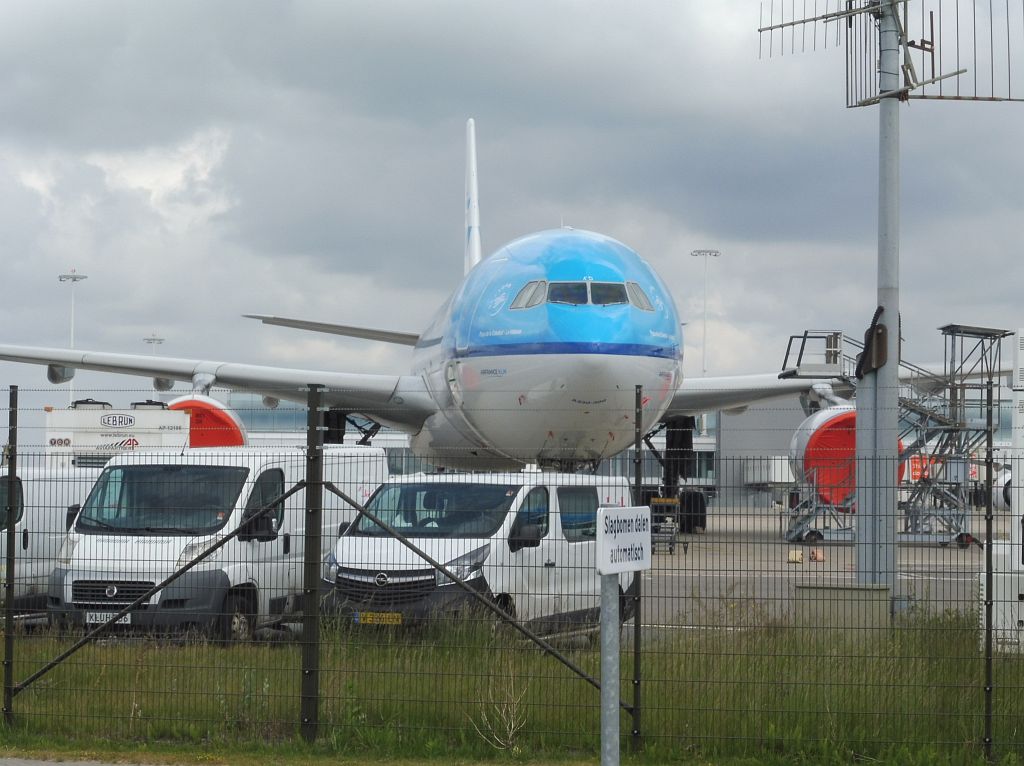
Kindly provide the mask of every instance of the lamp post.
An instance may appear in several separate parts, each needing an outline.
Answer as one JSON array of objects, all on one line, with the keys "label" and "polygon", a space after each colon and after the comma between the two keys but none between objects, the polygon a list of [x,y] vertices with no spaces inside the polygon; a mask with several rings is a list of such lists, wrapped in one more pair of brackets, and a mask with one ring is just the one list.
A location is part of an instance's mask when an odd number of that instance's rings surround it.
[{"label": "lamp post", "polygon": [[[58,275],[59,283],[70,282],[71,288],[70,319],[70,331],[69,348],[74,350],[75,344],[75,286],[77,282],[87,279],[87,275],[80,274],[73,267],[69,272]],[[69,381],[69,405],[73,404],[74,394],[74,386],[73,379]]]},{"label": "lamp post", "polygon": [[707,369],[706,339],[707,337],[707,295],[708,273],[708,262],[711,257],[720,257],[720,251],[712,249],[696,249],[691,252],[691,256],[704,258],[703,302],[702,356],[702,376],[706,375]]},{"label": "lamp post", "polygon": [[[720,257],[720,251],[713,249],[696,249],[690,252],[692,257],[700,257],[704,259],[703,302],[702,352],[702,377],[706,375],[707,371],[707,295],[708,273],[708,263],[711,257]],[[701,436],[707,436],[707,414],[702,412],[700,420],[701,421],[700,432]]]},{"label": "lamp post", "polygon": [[154,333],[149,336],[142,339],[144,343],[148,344],[152,349],[153,355],[158,355],[159,347],[165,340],[165,338],[159,337]]}]

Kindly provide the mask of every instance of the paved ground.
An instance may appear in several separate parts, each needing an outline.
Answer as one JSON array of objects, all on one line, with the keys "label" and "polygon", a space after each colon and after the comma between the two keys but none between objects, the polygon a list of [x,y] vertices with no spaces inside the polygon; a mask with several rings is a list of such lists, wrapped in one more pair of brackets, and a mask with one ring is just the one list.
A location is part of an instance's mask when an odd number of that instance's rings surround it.
[{"label": "paved ground", "polygon": [[[782,539],[783,522],[777,511],[767,508],[712,507],[706,532],[681,536],[673,554],[661,545],[654,556],[654,568],[644,575],[644,623],[671,631],[712,625],[741,627],[763,621],[799,619],[805,598],[830,599],[852,598],[840,586],[856,586],[854,545],[848,542],[788,543]],[[978,604],[978,577],[984,566],[984,551],[975,544],[967,548],[933,543],[898,544],[894,595],[896,609],[911,607],[942,611],[946,609],[969,610]],[[1006,538],[1006,518],[998,519],[995,538]],[[857,602],[869,597],[862,592],[852,597]],[[976,528],[981,528],[981,519],[974,519]],[[842,612],[832,612],[839,620]]]}]

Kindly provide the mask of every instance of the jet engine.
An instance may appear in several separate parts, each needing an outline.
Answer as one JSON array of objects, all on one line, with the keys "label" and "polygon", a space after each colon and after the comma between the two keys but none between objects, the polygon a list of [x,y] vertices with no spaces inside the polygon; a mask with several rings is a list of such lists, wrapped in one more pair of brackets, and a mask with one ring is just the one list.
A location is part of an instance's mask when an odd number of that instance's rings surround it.
[{"label": "jet engine", "polygon": [[992,506],[994,510],[1003,511],[1009,511],[1012,507],[1012,477],[1010,469],[1006,469],[996,474],[993,478],[992,491]]},{"label": "jet engine", "polygon": [[[841,511],[854,511],[854,503],[851,497],[856,489],[856,410],[854,404],[848,403],[828,407],[811,414],[795,431],[790,443],[790,464],[794,476],[813,487],[818,501]],[[903,478],[905,466],[901,463],[898,470],[899,481]],[[902,452],[902,442],[898,447]]]}]

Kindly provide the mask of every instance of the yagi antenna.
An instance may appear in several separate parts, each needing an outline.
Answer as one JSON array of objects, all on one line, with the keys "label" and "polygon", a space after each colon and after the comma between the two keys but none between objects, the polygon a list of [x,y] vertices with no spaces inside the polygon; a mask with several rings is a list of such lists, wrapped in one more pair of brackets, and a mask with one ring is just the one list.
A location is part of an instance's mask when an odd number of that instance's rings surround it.
[{"label": "yagi antenna", "polygon": [[[846,98],[848,107],[873,105],[883,98],[1006,101],[1024,101],[1024,33],[1024,9],[1008,2],[994,3],[987,0],[761,0],[759,57],[771,57],[839,47],[846,43]],[[879,19],[888,14],[895,20],[900,49],[900,83],[891,91],[881,91],[878,78]]]},{"label": "yagi antenna", "polygon": [[1018,3],[969,0],[761,0],[761,55],[781,55],[846,42],[846,98],[848,107],[879,105],[879,172],[877,302],[868,332],[863,367],[858,366],[856,436],[858,467],[856,475],[857,525],[855,551],[857,585],[894,587],[896,570],[895,521],[898,506],[899,362],[900,345],[899,262],[899,103],[911,99],[1024,101],[1020,86],[1024,78],[1024,59],[1016,49],[1024,43],[1024,9]]}]

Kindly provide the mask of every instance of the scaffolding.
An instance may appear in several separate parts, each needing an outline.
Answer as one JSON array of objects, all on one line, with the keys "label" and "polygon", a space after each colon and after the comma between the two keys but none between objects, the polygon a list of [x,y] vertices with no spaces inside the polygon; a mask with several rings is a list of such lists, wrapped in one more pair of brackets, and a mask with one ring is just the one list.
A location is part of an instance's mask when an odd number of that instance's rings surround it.
[{"label": "scaffolding", "polygon": [[[906,396],[901,392],[901,438],[905,445],[902,460],[911,461],[917,457],[916,475],[900,504],[903,525],[898,537],[905,542],[939,542],[942,546],[954,541],[963,548],[976,541],[970,526],[970,512],[980,494],[979,465],[983,464],[988,432],[986,393],[989,385],[999,377],[1001,366],[1001,340],[1013,333],[1006,330],[954,324],[939,328],[945,340],[944,369],[941,379],[910,380]],[[998,411],[1000,400],[997,384],[993,392],[993,405]]]}]

